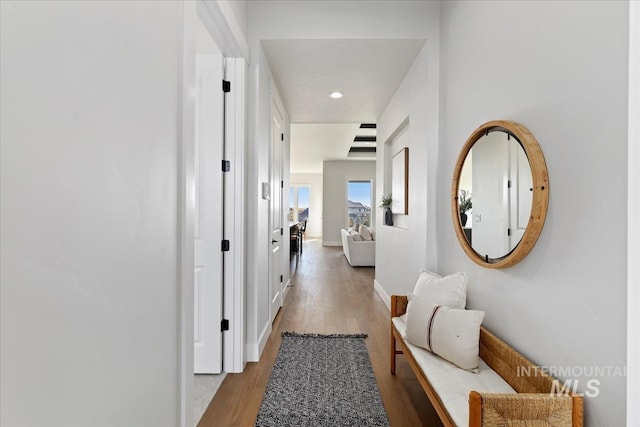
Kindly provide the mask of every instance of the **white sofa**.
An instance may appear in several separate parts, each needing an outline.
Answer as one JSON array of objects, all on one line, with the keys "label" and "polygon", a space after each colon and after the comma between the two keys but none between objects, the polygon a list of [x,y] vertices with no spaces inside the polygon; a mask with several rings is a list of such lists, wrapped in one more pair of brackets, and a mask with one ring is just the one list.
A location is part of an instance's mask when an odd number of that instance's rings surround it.
[{"label": "white sofa", "polygon": [[354,236],[346,229],[342,229],[341,231],[343,250],[348,261],[351,266],[375,266],[375,241],[373,240],[366,241],[354,240]]}]

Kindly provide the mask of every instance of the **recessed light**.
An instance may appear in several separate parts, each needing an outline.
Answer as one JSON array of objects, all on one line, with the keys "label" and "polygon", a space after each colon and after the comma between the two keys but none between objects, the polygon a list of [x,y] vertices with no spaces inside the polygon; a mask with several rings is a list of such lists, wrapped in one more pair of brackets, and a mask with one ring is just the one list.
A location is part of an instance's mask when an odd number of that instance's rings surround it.
[{"label": "recessed light", "polygon": [[335,91],[330,94],[330,97],[334,99],[338,99],[342,97],[343,95],[342,93]]}]

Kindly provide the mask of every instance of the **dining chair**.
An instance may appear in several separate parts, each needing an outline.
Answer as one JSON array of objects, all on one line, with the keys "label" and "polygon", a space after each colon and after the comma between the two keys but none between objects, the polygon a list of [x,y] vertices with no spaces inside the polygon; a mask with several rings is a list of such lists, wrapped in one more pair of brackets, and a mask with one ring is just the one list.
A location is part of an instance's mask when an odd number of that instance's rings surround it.
[{"label": "dining chair", "polygon": [[298,254],[300,252],[301,254],[301,241],[300,224],[296,224],[290,227],[290,252]]}]

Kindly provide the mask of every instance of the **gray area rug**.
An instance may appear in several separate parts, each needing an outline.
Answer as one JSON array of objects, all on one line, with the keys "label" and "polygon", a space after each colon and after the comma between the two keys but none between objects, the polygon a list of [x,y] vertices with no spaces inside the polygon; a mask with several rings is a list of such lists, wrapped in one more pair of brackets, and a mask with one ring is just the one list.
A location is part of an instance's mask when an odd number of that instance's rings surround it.
[{"label": "gray area rug", "polygon": [[333,335],[299,334],[284,332],[281,345],[276,359],[255,425],[261,427],[279,426],[353,426],[366,427],[389,426],[387,418],[364,340],[367,335]]}]

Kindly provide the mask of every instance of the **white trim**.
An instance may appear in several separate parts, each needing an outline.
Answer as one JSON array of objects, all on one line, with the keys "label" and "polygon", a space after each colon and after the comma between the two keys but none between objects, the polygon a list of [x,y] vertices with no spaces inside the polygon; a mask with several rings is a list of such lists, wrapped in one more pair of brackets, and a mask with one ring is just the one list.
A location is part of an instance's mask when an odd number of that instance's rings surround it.
[{"label": "white trim", "polygon": [[286,285],[284,286],[283,293],[283,301],[285,301],[290,291],[291,286],[292,287],[290,278],[289,280],[288,278]]},{"label": "white trim", "polygon": [[249,61],[249,47],[244,35],[228,3],[219,1],[209,0],[197,0],[197,9],[203,23],[210,33],[219,49],[225,57],[242,57]]},{"label": "white trim", "polygon": [[383,288],[381,284],[375,279],[374,280],[374,288],[376,292],[380,297],[388,309],[391,310],[391,299],[390,297]]},{"label": "white trim", "polygon": [[225,255],[226,259],[224,301],[224,317],[230,320],[230,329],[223,334],[223,367],[225,372],[238,373],[244,371],[245,361],[245,309],[246,289],[244,269],[245,259],[244,255],[245,249],[244,231],[245,217],[244,195],[245,153],[245,92],[246,64],[243,58],[226,58],[226,79],[231,82],[231,91],[225,95],[226,99],[225,130],[227,160],[231,160],[231,170],[226,179],[225,234],[231,241],[231,251]]},{"label": "white trim", "polygon": [[258,362],[270,335],[272,331],[272,323],[268,322],[261,334],[256,344],[248,344],[247,349],[247,358],[249,362]]},{"label": "white trim", "polygon": [[181,10],[182,14],[181,73],[179,81],[178,132],[177,186],[178,196],[177,214],[178,218],[177,231],[178,236],[177,273],[176,281],[178,286],[177,299],[178,337],[177,348],[179,380],[179,416],[178,425],[182,427],[193,427],[194,359],[193,333],[194,323],[194,247],[195,177],[194,173],[195,121],[195,101],[193,95],[195,88],[195,5],[190,2],[183,2]]},{"label": "white trim", "polygon": [[637,285],[640,281],[640,267],[637,262],[640,257],[640,198],[640,171],[637,166],[640,162],[640,12],[640,2],[633,1],[629,3],[629,82],[628,113],[628,224],[627,240],[628,244],[627,263],[627,367],[627,426],[640,426],[640,407],[637,403],[640,399],[640,290]]},{"label": "white trim", "polygon": [[263,353],[264,349],[272,331],[272,324],[268,323],[262,333],[258,341],[258,355],[260,355]]}]

